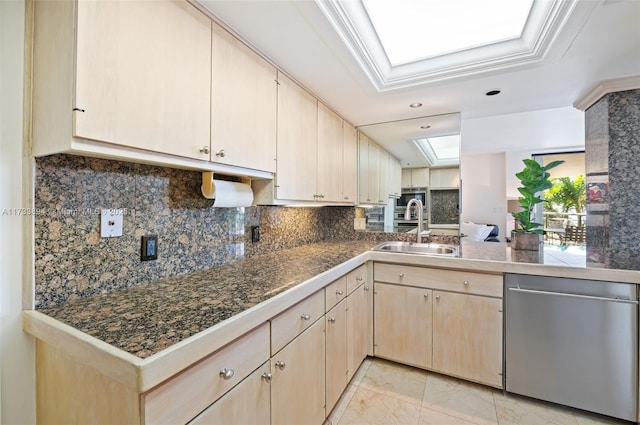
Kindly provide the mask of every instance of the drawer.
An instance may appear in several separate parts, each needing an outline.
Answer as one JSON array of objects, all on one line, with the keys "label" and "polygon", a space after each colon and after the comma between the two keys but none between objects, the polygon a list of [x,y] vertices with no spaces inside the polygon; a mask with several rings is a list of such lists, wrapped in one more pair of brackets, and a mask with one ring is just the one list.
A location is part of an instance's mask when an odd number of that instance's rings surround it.
[{"label": "drawer", "polygon": [[233,424],[270,425],[270,383],[263,378],[263,374],[270,374],[270,362],[266,362],[248,377],[194,419],[189,425],[222,424]]},{"label": "drawer", "polygon": [[272,356],[317,320],[324,315],[324,305],[325,303],[324,290],[321,290],[288,309],[271,320],[271,350]]},{"label": "drawer", "polygon": [[328,311],[336,305],[342,300],[346,298],[347,292],[347,279],[345,275],[337,280],[328,285],[325,289],[325,312]]},{"label": "drawer", "polygon": [[438,269],[408,266],[392,264],[376,263],[374,267],[374,277],[375,281],[434,289],[502,298],[503,294],[503,276],[499,275],[453,270]]},{"label": "drawer", "polygon": [[362,265],[347,274],[346,277],[347,294],[351,293],[358,287],[363,283],[367,282],[367,269],[366,265]]},{"label": "drawer", "polygon": [[[206,408],[241,381],[262,364],[269,359],[269,327],[267,323],[248,333],[150,391],[144,395],[144,410],[145,424],[167,424],[186,423]],[[229,372],[223,377],[225,368]]]}]

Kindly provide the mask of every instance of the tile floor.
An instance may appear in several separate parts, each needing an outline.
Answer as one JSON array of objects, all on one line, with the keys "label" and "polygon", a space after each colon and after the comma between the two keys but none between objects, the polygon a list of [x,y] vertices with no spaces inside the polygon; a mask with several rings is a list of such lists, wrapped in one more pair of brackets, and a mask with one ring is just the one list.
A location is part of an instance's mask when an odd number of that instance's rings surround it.
[{"label": "tile floor", "polygon": [[379,359],[366,359],[324,425],[391,425],[468,425],[472,424],[527,425],[572,425],[627,424],[609,418],[512,395],[505,396],[502,391],[414,368]]}]

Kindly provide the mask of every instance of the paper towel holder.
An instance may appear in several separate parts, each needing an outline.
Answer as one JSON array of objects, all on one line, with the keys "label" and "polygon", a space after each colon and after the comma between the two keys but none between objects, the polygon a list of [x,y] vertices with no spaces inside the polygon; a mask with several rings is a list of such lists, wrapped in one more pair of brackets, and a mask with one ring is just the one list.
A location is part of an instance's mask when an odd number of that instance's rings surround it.
[{"label": "paper towel holder", "polygon": [[214,180],[228,181],[228,182],[248,184],[250,187],[251,183],[251,178],[245,176],[227,175],[211,172],[213,171],[208,171],[202,172],[202,183],[201,190],[203,195],[207,198],[211,199],[215,191]]}]

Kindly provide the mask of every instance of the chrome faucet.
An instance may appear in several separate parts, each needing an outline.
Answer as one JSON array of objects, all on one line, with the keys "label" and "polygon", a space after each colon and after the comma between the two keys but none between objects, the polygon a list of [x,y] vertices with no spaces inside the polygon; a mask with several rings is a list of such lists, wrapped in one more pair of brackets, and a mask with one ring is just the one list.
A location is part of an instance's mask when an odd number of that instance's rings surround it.
[{"label": "chrome faucet", "polygon": [[407,203],[405,214],[405,220],[411,220],[411,206],[415,205],[417,210],[418,225],[417,230],[417,243],[422,243],[423,221],[424,217],[423,216],[423,203],[419,199],[413,198]]}]

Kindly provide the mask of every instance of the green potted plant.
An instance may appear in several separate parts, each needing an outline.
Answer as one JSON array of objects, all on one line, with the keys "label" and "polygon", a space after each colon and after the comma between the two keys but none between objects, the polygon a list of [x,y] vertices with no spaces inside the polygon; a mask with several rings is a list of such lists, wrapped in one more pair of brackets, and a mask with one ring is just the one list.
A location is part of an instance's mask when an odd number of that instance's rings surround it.
[{"label": "green potted plant", "polygon": [[540,195],[543,191],[552,187],[549,170],[565,162],[561,160],[554,161],[544,166],[531,159],[524,159],[525,168],[515,175],[520,181],[522,186],[517,188],[522,196],[518,201],[523,211],[511,213],[515,219],[516,226],[512,234],[512,249],[538,250],[541,242],[541,235],[544,233],[543,228],[543,224],[532,220],[532,215],[535,206],[544,201]]}]

